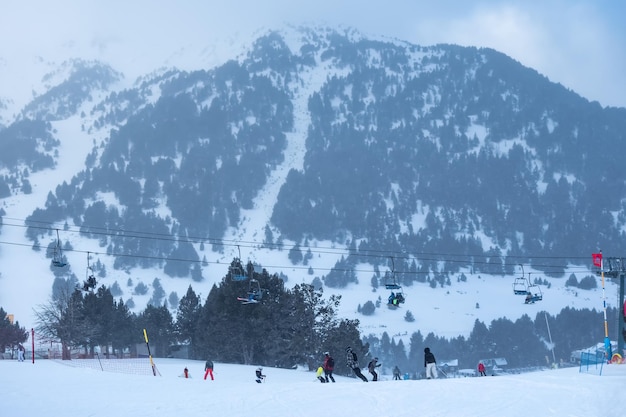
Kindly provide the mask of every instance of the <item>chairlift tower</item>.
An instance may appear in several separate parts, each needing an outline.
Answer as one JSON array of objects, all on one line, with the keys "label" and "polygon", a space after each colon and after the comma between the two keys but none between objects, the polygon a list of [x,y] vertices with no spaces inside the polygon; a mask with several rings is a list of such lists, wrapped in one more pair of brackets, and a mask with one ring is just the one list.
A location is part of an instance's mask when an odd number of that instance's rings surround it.
[{"label": "chairlift tower", "polygon": [[619,306],[617,310],[621,312],[618,316],[618,326],[617,349],[618,353],[622,356],[624,356],[624,309],[624,285],[626,273],[626,258],[612,257],[604,257],[602,260],[602,267],[597,272],[598,276],[603,273],[605,277],[614,278],[620,278],[619,291]]}]

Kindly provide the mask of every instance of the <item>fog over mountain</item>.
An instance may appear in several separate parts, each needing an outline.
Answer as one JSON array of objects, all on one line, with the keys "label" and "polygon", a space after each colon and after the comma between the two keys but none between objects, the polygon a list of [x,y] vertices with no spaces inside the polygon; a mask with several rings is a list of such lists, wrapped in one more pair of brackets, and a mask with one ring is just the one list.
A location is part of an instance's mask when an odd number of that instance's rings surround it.
[{"label": "fog over mountain", "polygon": [[[233,257],[249,260],[281,276],[287,285],[306,282],[343,296],[341,314],[361,319],[364,333],[406,335],[418,330],[449,336],[469,333],[476,319],[515,318],[545,310],[554,315],[564,308],[602,308],[601,293],[590,256],[601,248],[607,256],[624,254],[624,176],[619,157],[625,149],[626,109],[600,106],[494,49],[448,45],[416,45],[408,42],[367,36],[355,30],[319,26],[263,31],[240,49],[244,52],[213,66],[201,57],[196,68],[159,67],[132,80],[108,62],[75,58],[54,66],[43,60],[28,69],[44,74],[27,103],[3,99],[0,135],[0,189],[2,224],[0,231],[0,304],[30,328],[33,308],[47,300],[55,282],[80,283],[92,270],[101,284],[117,287],[116,297],[132,302],[136,309],[167,301],[171,310],[190,284],[204,297],[225,277]],[[544,301],[528,307],[513,293],[512,285],[519,276],[542,289]],[[389,283],[402,287],[407,299],[402,309],[386,309]],[[615,285],[608,281],[609,306],[616,306]],[[407,309],[417,318],[413,323],[404,319]],[[369,302],[376,310],[364,314],[362,308]],[[57,259],[68,265],[61,267],[50,264]]]}]

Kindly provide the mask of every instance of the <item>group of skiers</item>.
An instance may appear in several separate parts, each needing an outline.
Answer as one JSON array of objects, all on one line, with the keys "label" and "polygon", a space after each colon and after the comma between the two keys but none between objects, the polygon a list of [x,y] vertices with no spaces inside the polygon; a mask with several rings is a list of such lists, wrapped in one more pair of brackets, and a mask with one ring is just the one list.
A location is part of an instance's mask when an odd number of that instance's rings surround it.
[{"label": "group of skiers", "polygon": [[[324,352],[324,360],[322,365],[317,368],[316,378],[322,383],[335,382],[333,375],[334,367],[334,359],[329,352]],[[349,346],[346,349],[346,363],[356,376],[366,383],[368,379],[361,371],[356,352]],[[436,359],[428,347],[424,349],[424,364],[427,379],[437,378]],[[374,357],[368,364],[367,368],[372,377],[372,381],[378,381],[378,374],[377,370],[382,364],[378,363],[378,357]],[[210,376],[211,380],[214,380],[213,370],[215,366],[210,359],[205,362],[205,368],[204,381]],[[256,382],[260,383],[264,382],[266,375],[263,374],[263,368],[259,367],[255,370]],[[393,370],[393,380],[400,380],[400,369],[396,365]],[[187,367],[185,367],[181,377],[187,378],[191,378]]]},{"label": "group of skiers", "polygon": [[318,380],[322,383],[335,382],[333,375],[334,367],[334,359],[328,351],[323,354],[325,355],[323,363],[317,370],[316,376]]},{"label": "group of skiers", "polygon": [[[434,379],[438,377],[437,371],[436,360],[434,355],[427,346],[424,350],[424,365],[427,379]],[[367,377],[362,374],[360,366],[359,366],[357,354],[353,351],[351,347],[346,347],[346,363],[349,368],[351,368],[356,376],[365,382],[368,382]],[[372,381],[378,381],[378,374],[375,369],[381,366],[378,362],[378,358],[374,357],[368,364],[368,371],[373,377]],[[400,380],[400,370],[396,365],[393,370],[393,380]]]}]

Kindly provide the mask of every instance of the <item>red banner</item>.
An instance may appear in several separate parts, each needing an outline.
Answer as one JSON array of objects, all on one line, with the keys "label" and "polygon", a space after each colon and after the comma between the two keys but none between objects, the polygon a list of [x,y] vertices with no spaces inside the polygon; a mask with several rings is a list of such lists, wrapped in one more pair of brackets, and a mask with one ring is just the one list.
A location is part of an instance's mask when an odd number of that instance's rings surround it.
[{"label": "red banner", "polygon": [[592,253],[593,264],[594,266],[601,267],[602,265],[602,253],[594,253],[593,255]]}]

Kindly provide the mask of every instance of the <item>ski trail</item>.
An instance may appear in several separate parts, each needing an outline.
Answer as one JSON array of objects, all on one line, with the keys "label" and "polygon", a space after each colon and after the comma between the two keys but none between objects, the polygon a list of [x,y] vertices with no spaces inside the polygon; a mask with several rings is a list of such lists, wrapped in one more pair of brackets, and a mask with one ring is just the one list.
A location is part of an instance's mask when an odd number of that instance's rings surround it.
[{"label": "ski trail", "polygon": [[[278,165],[270,175],[265,185],[259,192],[253,202],[254,208],[250,210],[242,210],[241,220],[236,229],[231,229],[231,239],[242,243],[246,246],[255,246],[255,251],[257,251],[265,238],[264,232],[266,225],[270,224],[271,215],[280,190],[286,179],[291,169],[302,171],[306,152],[306,141],[308,129],[311,122],[311,117],[308,107],[308,99],[323,86],[327,77],[342,71],[331,65],[317,66],[299,73],[296,81],[291,83],[290,88],[293,95],[292,102],[293,106],[294,124],[293,130],[286,133],[287,146],[284,152],[284,160],[282,164]],[[233,248],[232,256],[238,256],[237,248]],[[246,254],[242,252],[242,258],[246,259]]]}]

